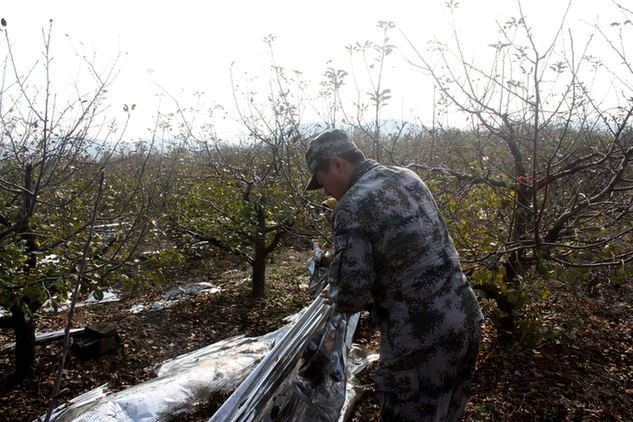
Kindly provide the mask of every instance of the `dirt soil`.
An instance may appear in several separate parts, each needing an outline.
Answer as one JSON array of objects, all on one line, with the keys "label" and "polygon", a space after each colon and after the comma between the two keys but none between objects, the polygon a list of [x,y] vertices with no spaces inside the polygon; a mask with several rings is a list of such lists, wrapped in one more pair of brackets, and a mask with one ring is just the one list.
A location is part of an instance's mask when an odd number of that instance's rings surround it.
[{"label": "dirt soil", "polygon": [[[616,287],[604,286],[591,296],[580,297],[567,291],[561,286],[557,286],[550,299],[538,305],[542,324],[547,327],[546,334],[537,344],[531,347],[518,342],[511,344],[500,339],[488,315],[484,325],[483,338],[464,421],[633,421],[633,286]],[[358,404],[353,418],[354,422],[378,420],[378,401],[372,386]],[[371,384],[373,375],[371,371],[363,374],[363,381]]]},{"label": "dirt soil", "polygon": [[[553,295],[537,305],[542,317],[538,322],[548,328],[548,334],[531,347],[519,342],[509,343],[500,339],[487,317],[470,401],[467,407],[465,421],[546,421],[633,421],[633,294],[631,286],[600,286],[591,294],[573,294],[561,285],[552,287]],[[240,267],[235,262],[214,260],[196,265],[183,276],[150,289],[124,293],[121,301],[79,308],[74,326],[81,327],[95,323],[108,323],[117,328],[124,343],[122,352],[94,360],[85,361],[70,359],[64,372],[60,402],[65,401],[105,383],[118,390],[154,377],[151,369],[165,360],[237,334],[257,336],[281,327],[283,318],[309,303],[305,263],[310,251],[285,250],[269,268],[268,295],[266,299],[252,299],[249,293],[248,268]],[[62,344],[58,341],[38,346],[36,368],[33,377],[16,386],[5,386],[0,393],[0,421],[31,421],[45,412],[49,402]],[[222,292],[191,297],[163,310],[130,314],[130,307],[135,304],[154,302],[164,292],[176,286],[198,281],[207,281],[224,286]],[[376,421],[378,414],[377,399],[372,385],[375,368],[371,367],[360,376],[367,388],[352,417],[352,421]],[[206,421],[226,397],[217,394],[189,414],[176,417],[177,421]],[[355,341],[376,346],[380,338],[369,316],[364,313]],[[67,316],[63,313],[41,315],[37,330],[45,331],[63,328]],[[4,350],[0,352],[0,380],[8,379],[13,367],[12,351]],[[13,340],[11,331],[1,330],[0,346]]]}]

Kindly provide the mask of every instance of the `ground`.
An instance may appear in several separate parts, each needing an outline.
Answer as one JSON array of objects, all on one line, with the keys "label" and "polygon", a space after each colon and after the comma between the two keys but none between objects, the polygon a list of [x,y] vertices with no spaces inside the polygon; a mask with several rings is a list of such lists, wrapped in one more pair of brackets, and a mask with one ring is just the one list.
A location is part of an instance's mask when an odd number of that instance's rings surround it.
[{"label": "ground", "polygon": [[[525,341],[510,343],[499,338],[487,312],[482,345],[465,421],[529,420],[567,420],[624,421],[633,420],[633,294],[631,286],[598,285],[591,293],[570,291],[565,285],[552,282],[552,295],[535,309],[549,330],[544,337],[527,346]],[[69,360],[63,378],[61,402],[107,382],[116,389],[136,384],[153,376],[149,369],[165,360],[236,334],[261,335],[283,325],[282,318],[309,304],[304,263],[310,252],[287,249],[275,258],[268,271],[268,298],[252,299],[249,293],[248,269],[231,260],[211,258],[193,265],[182,276],[152,288],[125,293],[121,301],[79,309],[74,326],[80,327],[97,322],[107,322],[117,327],[125,344],[122,352],[96,361]],[[59,341],[38,346],[37,366],[33,377],[17,386],[6,387],[0,396],[0,421],[31,421],[45,412],[50,396],[60,349]],[[128,311],[133,304],[150,302],[159,298],[164,290],[193,281],[208,281],[225,286],[221,292],[189,298],[172,307],[160,311],[132,314]],[[378,407],[372,386],[373,367],[361,375],[368,388],[351,419],[355,421],[377,421]],[[193,414],[176,417],[180,421],[206,421],[225,397],[217,396],[197,408]],[[364,313],[356,338],[358,342],[376,345],[379,337],[369,315]],[[38,323],[40,331],[62,328],[66,314],[43,314]],[[0,378],[7,379],[13,365],[10,351],[0,351]],[[0,331],[0,345],[13,340],[10,331]]]}]

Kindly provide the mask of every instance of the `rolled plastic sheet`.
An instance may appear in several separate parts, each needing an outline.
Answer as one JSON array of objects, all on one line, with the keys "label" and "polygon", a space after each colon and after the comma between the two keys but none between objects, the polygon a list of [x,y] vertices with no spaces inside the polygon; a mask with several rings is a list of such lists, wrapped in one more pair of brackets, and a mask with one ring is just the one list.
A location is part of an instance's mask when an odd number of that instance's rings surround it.
[{"label": "rolled plastic sheet", "polygon": [[56,416],[50,420],[62,422],[127,421],[143,422],[165,421],[177,414],[189,411],[196,405],[207,401],[214,392],[232,392],[256,366],[259,361],[269,352],[276,340],[288,330],[288,325],[261,337],[249,338],[242,336],[230,338],[166,362],[158,370],[158,377],[118,392],[97,397],[93,396],[94,400],[72,401],[66,405],[56,409]]},{"label": "rolled plastic sheet", "polygon": [[[335,313],[327,321],[323,330],[313,335],[290,371],[282,372],[280,377],[275,378],[275,371],[262,371],[258,377],[256,370],[244,383],[253,385],[249,392],[243,384],[225,403],[222,407],[238,405],[242,408],[229,407],[224,414],[221,409],[209,420],[228,421],[233,420],[267,422],[281,421],[288,422],[317,421],[343,421],[350,417],[355,404],[367,387],[359,382],[356,376],[379,357],[376,353],[370,353],[361,346],[351,343],[351,338],[359,319],[359,313],[351,316]],[[274,393],[268,394],[258,390],[271,384],[278,385]],[[244,399],[240,400],[237,394],[250,394],[251,403]],[[265,366],[265,360],[259,364]],[[266,376],[270,378],[257,378]]]},{"label": "rolled plastic sheet", "polygon": [[[354,410],[356,402],[360,399],[368,387],[359,382],[356,376],[370,364],[378,359],[377,353],[371,353],[361,346],[353,344],[347,358],[346,369],[347,381],[345,385],[345,395],[342,395],[340,388],[335,388],[332,402],[327,402],[327,395],[321,394],[313,396],[306,390],[307,395],[296,394],[295,385],[298,380],[298,373],[290,377],[290,382],[280,388],[273,399],[270,407],[267,411],[258,421],[262,422],[285,421],[320,421],[335,417],[331,420],[342,422],[349,419]],[[344,400],[341,408],[341,400],[343,396]]]},{"label": "rolled plastic sheet", "polygon": [[[61,415],[65,413],[69,415],[72,412],[79,413],[82,409],[86,407],[110,393],[108,384],[104,384],[98,387],[72,399],[67,403],[56,408],[51,415],[51,421],[57,420]],[[40,416],[36,421],[45,421],[45,415]]]},{"label": "rolled plastic sheet", "polygon": [[324,302],[323,298],[318,297],[279,340],[272,349],[253,371],[225,402],[211,418],[209,422],[247,421],[256,420],[264,415],[270,401],[277,390],[285,383],[296,368],[299,359],[308,341],[324,327],[331,313],[331,307]]},{"label": "rolled plastic sheet", "polygon": [[316,244],[314,246],[314,255],[310,258],[306,264],[310,275],[308,287],[309,287],[309,292],[312,296],[316,296],[326,285],[328,281],[329,265],[328,261],[332,258],[330,254],[325,252]]},{"label": "rolled plastic sheet", "polygon": [[354,331],[358,319],[355,315],[353,319],[339,313],[334,313],[327,322],[323,330],[312,337],[301,357],[296,374],[289,378],[288,383],[283,383],[275,394],[264,415],[254,420],[269,421],[327,421],[336,422],[344,404],[346,395],[346,358],[349,345],[346,344],[347,330]]},{"label": "rolled plastic sheet", "polygon": [[[241,421],[338,421],[346,401],[347,389],[346,359],[359,318],[359,313],[350,316],[334,312],[318,295],[313,303],[247,378],[211,418],[208,422]],[[311,293],[317,295],[326,285],[328,280],[327,255],[315,245],[315,254],[308,262],[308,268],[311,274],[309,286]]]}]

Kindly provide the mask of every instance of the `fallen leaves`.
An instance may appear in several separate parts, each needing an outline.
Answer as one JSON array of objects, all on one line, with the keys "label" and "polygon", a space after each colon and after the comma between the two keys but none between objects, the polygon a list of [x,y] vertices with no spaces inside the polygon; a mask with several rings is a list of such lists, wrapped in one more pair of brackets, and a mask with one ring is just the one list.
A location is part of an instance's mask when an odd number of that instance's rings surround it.
[{"label": "fallen leaves", "polygon": [[[487,321],[465,421],[511,420],[516,421],[548,420],[619,421],[633,420],[633,289],[625,287],[619,291],[604,286],[601,297],[577,297],[558,287],[542,306],[543,320],[574,334],[564,341],[552,338],[531,347],[501,344],[493,325]],[[152,367],[167,359],[235,334],[260,335],[282,326],[284,317],[296,311],[308,302],[307,292],[299,286],[303,277],[302,266],[306,256],[280,265],[270,272],[268,298],[255,300],[250,297],[249,283],[232,283],[248,276],[247,271],[218,271],[218,278],[231,285],[216,295],[191,298],[172,308],[135,315],[129,313],[130,304],[157,298],[174,284],[161,286],[162,290],[124,298],[121,302],[80,309],[76,327],[96,322],[109,322],[119,328],[124,345],[122,353],[96,361],[71,361],[64,373],[63,393],[60,401],[65,401],[108,381],[116,389],[122,389],[153,377]],[[38,347],[37,371],[33,379],[0,395],[0,420],[29,421],[42,414],[48,402],[60,348],[58,343]],[[379,406],[372,385],[375,368],[362,372],[361,381],[371,386],[356,407],[352,422],[378,421]],[[192,414],[175,416],[176,421],[205,421],[226,398],[225,394],[212,397]],[[380,337],[368,313],[364,313],[355,337],[357,343],[377,345]],[[42,328],[57,328],[63,324],[63,314],[47,316],[41,323]],[[10,352],[0,353],[0,376],[7,376],[12,366]],[[570,324],[571,318],[579,320],[581,324]]]}]

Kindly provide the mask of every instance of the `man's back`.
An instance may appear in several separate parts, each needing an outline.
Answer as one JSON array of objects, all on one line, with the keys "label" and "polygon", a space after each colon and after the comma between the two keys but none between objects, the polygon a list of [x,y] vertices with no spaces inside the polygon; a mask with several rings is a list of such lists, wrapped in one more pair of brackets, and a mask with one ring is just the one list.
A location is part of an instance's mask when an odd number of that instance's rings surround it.
[{"label": "man's back", "polygon": [[372,297],[375,305],[375,315],[382,331],[381,360],[386,363],[426,350],[451,333],[457,333],[482,319],[476,299],[461,270],[457,254],[444,222],[428,189],[416,174],[405,168],[382,166],[368,159],[359,167],[350,187],[336,207],[334,224],[336,253],[332,271],[334,300],[340,310],[356,311]]},{"label": "man's back", "polygon": [[415,422],[428,421],[457,421],[463,413],[481,339],[481,313],[475,297],[460,268],[459,261],[445,224],[428,189],[415,173],[403,168],[383,166],[367,159],[342,129],[328,129],[312,139],[305,155],[307,166],[311,174],[305,190],[323,189],[325,193],[338,200],[334,215],[335,253],[330,269],[330,286],[322,294],[339,312],[358,312],[370,301],[374,301],[375,314],[381,329],[381,357],[376,373],[376,388],[381,408],[381,421]]}]

